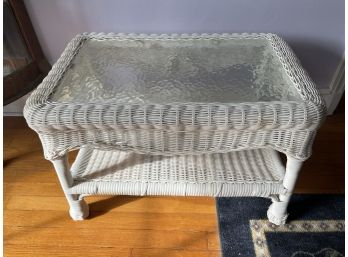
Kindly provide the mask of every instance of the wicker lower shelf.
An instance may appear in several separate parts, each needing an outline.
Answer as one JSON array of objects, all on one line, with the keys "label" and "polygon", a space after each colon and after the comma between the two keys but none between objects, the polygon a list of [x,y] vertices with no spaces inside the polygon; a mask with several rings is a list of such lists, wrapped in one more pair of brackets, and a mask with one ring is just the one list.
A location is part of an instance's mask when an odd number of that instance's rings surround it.
[{"label": "wicker lower shelf", "polygon": [[71,169],[74,181],[73,186],[68,189],[70,194],[107,194],[130,195],[166,195],[189,196],[267,196],[284,192],[282,181],[285,171],[281,163],[277,152],[269,149],[248,150],[235,152],[197,155],[164,156],[152,155],[144,155],[131,152],[117,151],[107,151],[85,148],[79,152],[76,160]]}]

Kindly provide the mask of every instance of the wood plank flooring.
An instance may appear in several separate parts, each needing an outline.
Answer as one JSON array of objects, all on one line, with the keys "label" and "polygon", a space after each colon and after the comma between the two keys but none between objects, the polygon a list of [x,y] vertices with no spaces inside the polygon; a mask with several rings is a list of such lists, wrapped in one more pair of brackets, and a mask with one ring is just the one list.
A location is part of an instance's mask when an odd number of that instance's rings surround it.
[{"label": "wood plank flooring", "polygon": [[[51,163],[43,159],[41,145],[36,134],[27,127],[23,118],[7,117],[4,120],[4,252],[6,257],[77,256],[130,257],[216,257],[221,255],[218,237],[215,202],[213,198],[165,197],[129,197],[125,196],[105,197],[87,197],[91,212],[90,218],[82,222],[73,222],[67,212],[68,207]],[[316,193],[338,193],[344,191],[344,113],[342,110],[329,118],[320,131],[315,143],[313,157],[305,163],[297,187],[297,192]]]},{"label": "wood plank flooring", "polygon": [[105,197],[87,197],[91,212],[89,220],[81,222],[75,222],[71,220],[67,212],[68,206],[51,163],[43,159],[41,146],[36,134],[28,128],[22,118],[5,118],[4,132],[4,255],[10,257],[73,256],[121,256],[130,256],[135,257],[146,256],[215,257],[220,256],[215,205],[214,198],[158,197],[129,197],[125,196]]}]

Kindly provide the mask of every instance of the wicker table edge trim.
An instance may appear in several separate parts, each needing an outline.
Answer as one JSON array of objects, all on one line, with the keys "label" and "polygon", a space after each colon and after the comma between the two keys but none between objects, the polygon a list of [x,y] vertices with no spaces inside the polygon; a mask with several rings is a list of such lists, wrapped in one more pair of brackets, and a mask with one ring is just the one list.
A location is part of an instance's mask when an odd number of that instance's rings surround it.
[{"label": "wicker table edge trim", "polygon": [[149,183],[141,182],[85,182],[85,183],[74,185],[67,192],[71,194],[92,195],[117,195],[152,196],[156,195],[171,196],[197,196],[224,197],[247,196],[267,197],[278,194],[283,194],[287,192],[281,182],[277,183],[253,183],[248,184],[218,183],[194,184],[182,183],[161,183],[147,182]]},{"label": "wicker table edge trim", "polygon": [[124,105],[110,104],[106,105],[100,104],[43,104],[37,109],[26,109],[25,116],[30,127],[37,131],[44,132],[53,132],[59,130],[91,129],[95,128],[102,129],[118,128],[125,129],[135,129],[139,128],[150,129],[185,130],[222,130],[227,129],[240,130],[251,129],[249,130],[266,129],[315,129],[320,126],[324,119],[325,115],[325,110],[311,102],[295,102],[267,102],[230,104],[208,103],[210,104],[191,103],[186,103],[162,105],[158,104],[154,105]]}]

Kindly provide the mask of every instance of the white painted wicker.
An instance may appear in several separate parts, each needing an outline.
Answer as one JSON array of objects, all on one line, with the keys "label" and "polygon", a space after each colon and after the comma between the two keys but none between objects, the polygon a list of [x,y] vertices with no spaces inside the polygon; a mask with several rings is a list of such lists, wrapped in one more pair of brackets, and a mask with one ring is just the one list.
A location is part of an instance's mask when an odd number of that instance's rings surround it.
[{"label": "white painted wicker", "polygon": [[[324,103],[312,81],[300,65],[298,60],[284,41],[274,34],[240,34],[144,35],[102,34],[91,33],[76,36],[69,44],[62,55],[42,83],[32,94],[27,101],[24,111],[25,116],[30,127],[38,133],[42,142],[46,159],[52,160],[63,156],[67,151],[88,145],[104,149],[115,149],[130,150],[140,153],[147,153],[164,155],[183,154],[194,154],[218,152],[227,152],[236,150],[262,148],[267,147],[283,152],[300,160],[305,160],[310,156],[312,143],[317,129],[324,117],[326,111]],[[112,101],[102,102],[68,103],[50,102],[50,97],[64,75],[74,57],[86,41],[91,39],[102,40],[194,40],[203,39],[208,40],[221,39],[225,40],[248,39],[260,39],[267,39],[273,48],[292,82],[292,86],[296,88],[302,99],[301,101],[282,101],[231,103],[198,103],[138,104],[118,104]]]},{"label": "white painted wicker", "polygon": [[267,197],[274,194],[285,193],[286,189],[282,186],[282,182],[285,172],[276,151],[269,149],[248,150],[226,153],[220,153],[196,155],[180,155],[172,156],[146,155],[121,151],[106,151],[87,148],[80,152],[71,169],[74,182],[68,192],[72,194],[84,194],[93,195],[97,194],[128,195],[167,195],[190,196],[262,196]]},{"label": "white painted wicker", "polygon": [[[70,215],[75,221],[88,217],[88,206],[83,200],[83,195],[96,194],[165,195],[224,196],[256,196],[271,197],[273,202],[267,213],[269,220],[276,224],[284,224],[287,216],[287,208],[302,162],[311,155],[311,148],[315,134],[326,114],[325,105],[314,84],[286,43],[275,34],[213,34],[151,35],[87,33],[74,37],[48,75],[28,99],[24,110],[24,114],[29,126],[39,134],[43,146],[45,157],[53,162],[59,179],[70,206]],[[285,85],[299,96],[290,99],[254,101],[189,101],[130,103],[120,101],[116,98],[98,101],[88,99],[77,101],[52,101],[56,92],[67,90],[59,85],[73,66],[80,64],[73,61],[88,40],[104,42],[113,41],[138,42],[149,41],[168,41],[181,43],[189,41],[192,46],[200,40],[214,44],[220,40],[254,40],[262,39],[267,42],[282,71],[275,75],[287,77]],[[81,149],[77,158],[71,169],[67,161],[67,153],[74,149]],[[275,150],[285,153],[288,157],[285,172]],[[273,67],[261,58],[269,72],[279,72]],[[67,83],[68,88],[75,87],[74,83]],[[80,83],[87,88],[88,80]],[[243,46],[245,51],[251,50]],[[94,85],[88,85],[93,90]],[[214,87],[214,83],[207,86]]]}]

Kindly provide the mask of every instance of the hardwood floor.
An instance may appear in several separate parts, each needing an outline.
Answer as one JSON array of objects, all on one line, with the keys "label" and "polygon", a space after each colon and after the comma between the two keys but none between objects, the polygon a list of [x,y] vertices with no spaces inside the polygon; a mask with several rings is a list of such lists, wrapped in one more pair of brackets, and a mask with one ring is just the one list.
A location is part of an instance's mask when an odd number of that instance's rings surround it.
[{"label": "hardwood floor", "polygon": [[67,212],[68,208],[66,201],[51,163],[43,159],[41,145],[36,134],[27,127],[23,118],[5,118],[4,127],[4,255],[10,257],[70,256],[104,256],[127,256],[138,257],[142,256],[209,257],[220,257],[215,206],[214,198],[158,197],[129,197],[125,196],[107,197],[87,197],[86,201],[90,204],[91,214],[88,220],[81,222],[75,222],[71,220]]},{"label": "hardwood floor", "polygon": [[[88,220],[81,222],[73,222],[68,215],[66,202],[51,163],[43,159],[41,146],[37,134],[28,128],[23,118],[8,117],[4,119],[4,250],[7,257],[75,256],[94,257],[100,256],[165,257],[213,257],[220,256],[215,205],[213,198],[164,197],[87,197],[87,201],[90,205],[91,215]],[[344,112],[341,106],[334,116],[329,117],[318,134],[315,144],[312,158],[307,161],[300,176],[296,191],[310,193],[337,193],[344,192]]]}]

